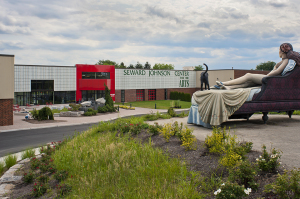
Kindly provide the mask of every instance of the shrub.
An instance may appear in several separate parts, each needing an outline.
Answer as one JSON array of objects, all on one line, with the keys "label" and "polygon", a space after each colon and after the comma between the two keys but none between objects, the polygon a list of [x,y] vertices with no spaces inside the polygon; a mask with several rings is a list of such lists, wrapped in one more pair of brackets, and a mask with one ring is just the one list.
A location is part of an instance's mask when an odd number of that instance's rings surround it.
[{"label": "shrub", "polygon": [[268,193],[271,192],[272,192],[279,195],[282,198],[300,198],[300,170],[298,169],[294,169],[289,172],[286,169],[283,175],[278,174],[278,177],[277,177],[275,182],[271,184],[266,185],[265,188],[264,192]]},{"label": "shrub", "polygon": [[24,173],[23,177],[23,181],[28,184],[32,182],[33,182],[34,176],[33,172],[31,171],[28,173]]},{"label": "shrub", "polygon": [[53,114],[50,108],[48,107],[43,107],[42,109],[38,111],[38,119],[39,121],[44,120],[49,120],[47,119],[51,120],[54,120]]},{"label": "shrub", "polygon": [[249,187],[255,190],[256,189],[258,188],[258,184],[255,181],[255,176],[257,175],[258,169],[257,165],[256,164],[252,164],[247,160],[243,161],[240,161],[237,166],[229,170],[229,180],[233,182],[237,182],[240,185],[244,185],[245,187]]},{"label": "shrub", "polygon": [[176,113],[172,107],[169,108],[167,113],[172,117],[175,117],[176,115]]},{"label": "shrub", "polygon": [[38,118],[38,112],[34,107],[33,111],[31,111],[33,119],[37,120]]},{"label": "shrub", "polygon": [[171,136],[174,136],[176,132],[174,130],[171,124],[170,123],[166,123],[168,124],[165,124],[161,130],[159,130],[159,131],[165,139],[167,143],[168,141],[169,143],[169,138],[170,140]]},{"label": "shrub", "polygon": [[59,184],[61,185],[57,185],[57,195],[61,196],[65,196],[66,195],[70,192],[71,192],[72,188],[70,185],[66,184]]},{"label": "shrub", "polygon": [[159,123],[155,122],[154,125],[150,125],[149,128],[149,133],[153,134],[154,135],[158,135],[160,131],[161,129],[162,131],[163,126],[158,124]]},{"label": "shrub", "polygon": [[35,182],[34,186],[33,187],[33,191],[32,189],[33,193],[34,198],[35,197],[39,197],[43,195],[45,192],[46,194],[47,188],[47,186],[43,183],[39,182]]},{"label": "shrub", "polygon": [[211,136],[207,136],[205,139],[205,144],[206,146],[209,150],[209,152],[219,154],[223,154],[225,151],[225,143],[229,136],[229,133],[226,132],[226,127],[223,128],[219,127],[220,128],[214,127]]},{"label": "shrub", "polygon": [[61,181],[67,178],[68,176],[68,172],[62,169],[63,170],[59,170],[54,174],[54,178],[58,181],[60,182]]},{"label": "shrub", "polygon": [[272,149],[270,155],[266,150],[266,146],[264,145],[262,146],[263,152],[262,156],[258,156],[260,157],[256,159],[256,160],[258,164],[260,169],[265,172],[274,172],[276,169],[280,164],[280,162],[278,161],[281,156],[279,151],[275,150],[275,148]]},{"label": "shrub", "polygon": [[32,170],[39,169],[41,162],[36,158],[34,157],[30,159],[30,167]]},{"label": "shrub", "polygon": [[82,105],[80,104],[72,103],[68,105],[72,108],[73,111],[78,111],[79,109]]},{"label": "shrub", "polygon": [[107,110],[106,106],[102,106],[104,107],[98,107],[98,109],[97,109],[99,113],[105,113],[109,111]]},{"label": "shrub", "polygon": [[175,92],[170,92],[170,99],[173,100],[178,100],[190,102],[191,100],[191,95],[188,93],[186,93],[174,91]]},{"label": "shrub", "polygon": [[17,156],[15,155],[9,155],[5,157],[4,160],[6,168],[8,169],[13,166],[17,163]]},{"label": "shrub", "polygon": [[235,166],[242,158],[241,156],[236,153],[233,150],[229,149],[231,150],[226,150],[226,153],[219,159],[219,163],[224,166],[230,168]]},{"label": "shrub", "polygon": [[182,142],[182,146],[184,146],[186,150],[196,150],[197,148],[197,144],[196,146],[197,140],[194,135],[192,135],[193,130],[186,127],[188,126],[185,126],[185,128],[180,131],[180,139]]},{"label": "shrub", "polygon": [[236,183],[223,183],[220,188],[216,191],[215,190],[214,195],[216,195],[216,199],[239,199],[248,195],[249,195],[252,190],[249,188],[245,189],[244,186],[241,186]]},{"label": "shrub", "polygon": [[36,180],[41,183],[47,183],[49,179],[49,176],[47,175],[41,175],[37,177]]},{"label": "shrub", "polygon": [[105,101],[106,99],[105,103],[106,107],[108,105],[110,107],[114,107],[114,104],[111,96],[110,95],[110,91],[106,84],[104,84],[105,86]]},{"label": "shrub", "polygon": [[84,114],[84,116],[89,116],[96,115],[98,111],[94,110],[91,108],[89,108]]}]

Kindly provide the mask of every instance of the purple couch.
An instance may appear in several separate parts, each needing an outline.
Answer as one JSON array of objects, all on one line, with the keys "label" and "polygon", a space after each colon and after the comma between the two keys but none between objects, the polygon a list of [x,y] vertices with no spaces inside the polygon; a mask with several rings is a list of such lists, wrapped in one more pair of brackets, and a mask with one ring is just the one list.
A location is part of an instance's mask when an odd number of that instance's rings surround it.
[{"label": "purple couch", "polygon": [[263,114],[262,118],[265,124],[268,119],[268,112],[276,112],[278,111],[283,112],[287,112],[290,118],[294,110],[300,110],[300,67],[296,65],[294,70],[282,76],[264,77],[262,81],[262,86],[260,92],[254,95],[252,101],[244,103],[229,119],[237,119],[241,118],[248,119],[256,112],[262,112]]}]

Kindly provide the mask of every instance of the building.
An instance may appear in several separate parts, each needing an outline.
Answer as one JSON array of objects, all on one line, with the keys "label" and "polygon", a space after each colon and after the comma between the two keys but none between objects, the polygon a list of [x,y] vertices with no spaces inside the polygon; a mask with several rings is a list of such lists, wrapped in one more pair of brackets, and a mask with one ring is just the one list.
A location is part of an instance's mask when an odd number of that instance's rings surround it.
[{"label": "building", "polygon": [[[56,104],[83,101],[104,97],[105,84],[109,87],[111,95],[114,101],[119,102],[141,101],[154,100],[164,100],[170,98],[170,92],[175,91],[192,94],[200,88],[200,74],[204,71],[174,70],[129,69],[115,69],[114,66],[78,64],[74,66],[58,66],[36,65],[20,65],[16,64],[14,67],[14,103],[19,105],[55,103]],[[208,70],[210,87],[214,85],[216,80],[225,81],[239,77],[249,72],[256,73],[267,74],[267,71],[239,70]]]},{"label": "building", "polygon": [[13,125],[13,109],[14,89],[14,55],[6,55],[0,54],[0,92],[0,126],[11,125]]}]

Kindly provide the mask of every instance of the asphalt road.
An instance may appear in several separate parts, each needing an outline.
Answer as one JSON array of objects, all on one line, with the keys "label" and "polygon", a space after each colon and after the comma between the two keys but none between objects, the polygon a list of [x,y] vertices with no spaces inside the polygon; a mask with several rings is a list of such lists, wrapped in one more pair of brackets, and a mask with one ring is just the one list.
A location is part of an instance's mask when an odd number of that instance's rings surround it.
[{"label": "asphalt road", "polygon": [[24,130],[5,132],[0,133],[0,157],[13,153],[19,152],[26,149],[30,147],[38,147],[47,143],[57,141],[61,141],[65,138],[73,135],[77,132],[82,132],[95,124],[83,124],[85,125],[66,126],[47,128]]}]

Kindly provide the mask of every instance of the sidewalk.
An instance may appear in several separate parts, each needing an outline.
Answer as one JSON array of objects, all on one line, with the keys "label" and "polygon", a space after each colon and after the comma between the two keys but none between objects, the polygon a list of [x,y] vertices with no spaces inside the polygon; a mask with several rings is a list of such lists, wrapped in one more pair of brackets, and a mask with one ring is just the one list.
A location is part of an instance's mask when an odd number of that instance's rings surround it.
[{"label": "sidewalk", "polygon": [[[13,125],[5,126],[0,126],[0,133],[3,132],[18,130],[25,130],[39,128],[44,128],[62,126],[67,126],[84,124],[93,123],[97,123],[101,121],[107,121],[112,119],[116,119],[120,117],[124,117],[141,115],[159,112],[164,113],[168,112],[167,111],[166,109],[152,109],[135,107],[135,110],[119,109],[119,112],[114,113],[110,113],[100,114],[96,116],[92,116],[70,117],[55,117],[54,120],[59,121],[63,121],[61,122],[34,124],[25,121],[24,122],[26,113],[15,113],[14,116],[14,123]],[[182,111],[187,110],[189,109],[179,109],[176,111]],[[39,106],[39,109],[43,107],[44,106]]]}]

